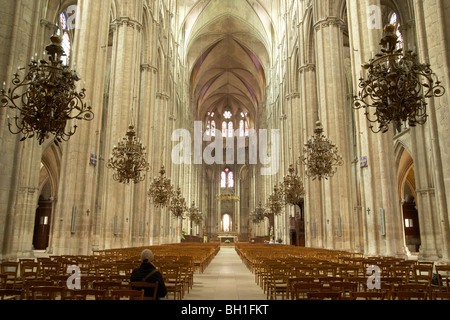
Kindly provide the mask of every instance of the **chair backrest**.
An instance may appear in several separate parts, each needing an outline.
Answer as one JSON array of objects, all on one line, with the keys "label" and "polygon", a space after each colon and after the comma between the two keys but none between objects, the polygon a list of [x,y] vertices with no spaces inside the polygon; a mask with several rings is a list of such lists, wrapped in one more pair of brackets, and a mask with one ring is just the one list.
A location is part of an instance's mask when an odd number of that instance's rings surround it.
[{"label": "chair backrest", "polygon": [[65,289],[64,287],[54,286],[33,286],[30,288],[31,294],[31,300],[57,300],[59,297],[61,300],[65,299]]},{"label": "chair backrest", "polygon": [[351,298],[355,300],[361,299],[368,300],[384,300],[384,293],[382,292],[351,292],[350,295]]},{"label": "chair backrest", "polygon": [[0,289],[0,300],[23,300],[23,290],[15,289]]},{"label": "chair backrest", "polygon": [[111,297],[115,300],[123,300],[123,298],[127,298],[127,300],[143,300],[144,298],[144,290],[123,289],[122,289],[120,290],[111,290]]},{"label": "chair backrest", "polygon": [[[78,290],[71,290],[71,296],[73,300],[104,300],[106,295],[106,290],[96,289],[82,289]],[[90,296],[93,299],[89,299]]]},{"label": "chair backrest", "polygon": [[307,295],[308,299],[311,300],[329,300],[327,299],[336,300],[340,300],[341,298],[341,293],[339,292],[308,292]]},{"label": "chair backrest", "polygon": [[450,292],[434,292],[432,298],[433,296],[433,300],[450,300]]},{"label": "chair backrest", "polygon": [[426,265],[418,265],[414,266],[414,274],[416,283],[425,282],[429,285],[431,285],[432,278],[433,274],[433,266],[428,264],[424,264]]},{"label": "chair backrest", "polygon": [[137,281],[139,282],[131,282],[130,285],[131,289],[136,290],[143,290],[145,291],[144,300],[157,300],[158,298],[157,296],[158,282],[153,283],[141,281]]},{"label": "chair backrest", "polygon": [[436,265],[435,268],[438,280],[438,283],[440,287],[447,286],[447,291],[450,290],[449,286],[450,272],[450,266],[448,265]]},{"label": "chair backrest", "polygon": [[419,300],[426,300],[427,294],[426,292],[408,291],[398,291],[395,293],[395,297],[399,300],[412,300],[410,299]]},{"label": "chair backrest", "polygon": [[26,299],[31,299],[31,287],[45,287],[52,286],[54,285],[53,281],[49,280],[26,280],[23,285],[24,292]]}]

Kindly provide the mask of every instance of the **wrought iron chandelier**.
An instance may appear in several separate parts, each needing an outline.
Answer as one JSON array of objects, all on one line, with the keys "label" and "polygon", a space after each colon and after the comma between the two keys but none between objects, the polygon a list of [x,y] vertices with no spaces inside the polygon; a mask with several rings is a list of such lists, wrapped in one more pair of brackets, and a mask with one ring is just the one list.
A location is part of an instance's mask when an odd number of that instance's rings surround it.
[{"label": "wrought iron chandelier", "polygon": [[181,196],[181,190],[182,189],[178,188],[175,193],[174,195],[171,199],[169,206],[169,211],[177,218],[181,218],[188,209],[186,203],[185,198]]},{"label": "wrought iron chandelier", "polygon": [[260,201],[258,206],[255,209],[250,215],[252,219],[252,222],[258,224],[262,222],[267,216],[266,212],[266,208],[262,206],[261,201]]},{"label": "wrought iron chandelier", "polygon": [[146,150],[139,138],[137,138],[133,123],[130,123],[125,137],[118,141],[118,145],[113,147],[111,158],[108,160],[107,167],[114,170],[113,179],[121,183],[128,183],[132,180],[135,184],[144,180],[146,173],[149,169],[149,164],[146,159],[147,157]]},{"label": "wrought iron chandelier", "polygon": [[293,164],[290,164],[288,171],[288,175],[284,177],[282,184],[281,182],[281,187],[282,193],[284,197],[285,203],[291,205],[296,205],[301,206],[299,205],[303,202],[303,198],[306,193],[303,183],[302,179],[296,174]]},{"label": "wrought iron chandelier", "polygon": [[165,169],[163,165],[159,171],[160,175],[159,177],[155,177],[152,183],[149,188],[148,195],[153,198],[154,204],[158,207],[164,207],[169,204],[170,200],[174,193],[174,189],[171,183],[171,180],[165,176]]},{"label": "wrought iron chandelier", "polygon": [[321,122],[317,121],[313,136],[309,138],[303,150],[303,154],[301,157],[302,162],[307,166],[305,171],[306,175],[314,180],[317,178],[320,180],[327,179],[335,174],[337,170],[337,166],[343,166],[343,160],[341,155],[340,155],[336,146],[332,141],[323,134],[323,128]]},{"label": "wrought iron chandelier", "polygon": [[[428,64],[421,64],[416,54],[410,50],[397,49],[398,39],[393,25],[387,25],[384,30],[386,35],[381,39],[380,46],[382,46],[381,53],[376,54],[375,58],[371,58],[369,62],[361,66],[368,71],[368,77],[364,80],[362,73],[359,85],[360,91],[358,96],[354,96],[354,109],[364,108],[366,116],[370,124],[370,129],[375,133],[388,131],[390,122],[396,124],[407,121],[409,126],[423,125],[427,119],[427,104],[424,98],[440,97],[446,92]],[[378,128],[373,125],[378,123]]]},{"label": "wrought iron chandelier", "polygon": [[[42,59],[38,60],[36,54],[29,64],[27,73],[22,80],[18,72],[26,68],[18,68],[12,80],[12,87],[7,90],[4,82],[0,97],[1,106],[17,110],[12,120],[8,115],[8,128],[13,135],[21,133],[25,136],[20,141],[35,137],[40,145],[53,134],[56,144],[68,140],[77,130],[77,120],[92,120],[94,116],[91,106],[82,101],[86,98],[84,86],[78,93],[75,84],[81,79],[77,72],[64,65],[61,57],[65,56],[64,50],[61,44],[63,39],[58,35],[53,35]],[[69,126],[71,119],[73,123]],[[17,129],[13,129],[13,124]]]},{"label": "wrought iron chandelier", "polygon": [[196,206],[195,208],[195,203],[193,200],[191,207],[188,209],[189,217],[194,224],[199,225],[203,220],[203,216],[199,209]]},{"label": "wrought iron chandelier", "polygon": [[281,214],[282,210],[283,207],[285,203],[279,188],[276,184],[274,187],[273,193],[269,196],[267,205],[267,209],[268,213],[273,213],[271,214],[277,215]]}]

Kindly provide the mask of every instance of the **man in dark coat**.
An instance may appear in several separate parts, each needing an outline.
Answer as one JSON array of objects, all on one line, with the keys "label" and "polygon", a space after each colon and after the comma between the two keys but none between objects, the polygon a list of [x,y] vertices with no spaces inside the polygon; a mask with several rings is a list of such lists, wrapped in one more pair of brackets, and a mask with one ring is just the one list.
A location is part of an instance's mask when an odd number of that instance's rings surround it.
[{"label": "man in dark coat", "polygon": [[[145,249],[141,254],[141,259],[142,263],[139,268],[133,270],[130,278],[130,282],[138,282],[143,281],[153,283],[158,282],[157,297],[159,298],[163,298],[166,296],[167,292],[163,277],[153,264],[154,260],[154,256],[151,250]],[[145,288],[144,291],[145,291],[144,296],[153,296],[153,288]]]}]

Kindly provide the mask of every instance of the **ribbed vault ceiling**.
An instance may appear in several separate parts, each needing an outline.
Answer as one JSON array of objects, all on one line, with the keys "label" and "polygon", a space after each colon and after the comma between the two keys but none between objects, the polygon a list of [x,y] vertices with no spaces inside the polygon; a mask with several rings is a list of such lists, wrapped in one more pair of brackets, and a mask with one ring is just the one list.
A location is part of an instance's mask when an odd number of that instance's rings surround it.
[{"label": "ribbed vault ceiling", "polygon": [[269,55],[272,32],[267,30],[267,24],[255,8],[255,2],[251,5],[246,1],[212,1],[204,6],[200,14],[198,8],[192,11],[198,16],[189,31],[190,35],[186,46],[187,52],[186,58],[190,68],[191,75],[190,79],[191,99],[195,105],[197,119],[204,119],[208,111],[214,111],[218,114],[222,114],[227,107],[235,113],[242,111],[247,112],[254,120],[258,110],[264,102],[267,70],[270,66],[270,59]]}]

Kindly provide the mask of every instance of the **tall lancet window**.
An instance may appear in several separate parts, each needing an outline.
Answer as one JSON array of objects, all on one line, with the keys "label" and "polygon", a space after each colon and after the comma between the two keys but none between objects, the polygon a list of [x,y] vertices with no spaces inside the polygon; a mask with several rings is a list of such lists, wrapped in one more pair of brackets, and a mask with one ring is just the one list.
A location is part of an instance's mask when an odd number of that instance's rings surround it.
[{"label": "tall lancet window", "polygon": [[404,39],[402,34],[400,30],[401,28],[400,22],[398,16],[395,12],[393,12],[390,14],[389,23],[394,26],[395,26],[396,34],[397,35],[399,39],[399,43],[397,45],[397,49],[404,48]]},{"label": "tall lancet window", "polygon": [[[69,32],[68,17],[65,11],[59,14],[59,25],[60,29],[58,29],[57,34],[61,36],[62,38],[62,46],[64,50],[65,54],[66,55],[62,57],[63,65],[69,65],[70,61],[71,51],[71,38]],[[62,31],[62,36],[61,33],[61,29]]]},{"label": "tall lancet window", "polygon": [[227,122],[224,121],[222,124],[222,137],[227,137]]},{"label": "tall lancet window", "polygon": [[234,177],[233,173],[229,168],[225,168],[221,173],[221,188],[233,188],[234,186]]},{"label": "tall lancet window", "polygon": [[211,123],[211,136],[215,137],[216,133],[216,124],[214,120],[212,120]]}]

